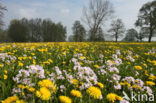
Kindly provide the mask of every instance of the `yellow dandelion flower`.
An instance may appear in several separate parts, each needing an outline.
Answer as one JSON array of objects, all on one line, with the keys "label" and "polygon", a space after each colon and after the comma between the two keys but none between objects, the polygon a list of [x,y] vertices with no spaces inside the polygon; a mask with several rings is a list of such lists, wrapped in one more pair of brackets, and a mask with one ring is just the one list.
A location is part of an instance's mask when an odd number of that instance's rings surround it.
[{"label": "yellow dandelion flower", "polygon": [[32,57],[30,56],[27,58],[32,59]]},{"label": "yellow dandelion flower", "polygon": [[121,96],[116,96],[116,98],[119,102],[120,101],[123,99]]},{"label": "yellow dandelion flower", "polygon": [[36,96],[40,98],[41,96],[41,95],[40,91],[36,91]]},{"label": "yellow dandelion flower", "polygon": [[156,76],[152,75],[150,75],[149,78],[151,80],[155,80],[156,78]]},{"label": "yellow dandelion flower", "polygon": [[11,96],[13,97],[8,97],[8,98],[2,101],[2,103],[10,103],[14,102],[19,99],[17,96]]},{"label": "yellow dandelion flower", "polygon": [[99,65],[94,65],[95,68],[99,68]]},{"label": "yellow dandelion flower", "polygon": [[104,88],[104,85],[102,83],[98,82],[97,84],[100,88]]},{"label": "yellow dandelion flower", "polygon": [[102,95],[101,90],[99,88],[92,86],[93,87],[89,87],[86,91],[89,95],[95,99],[101,99]]},{"label": "yellow dandelion flower", "polygon": [[150,85],[151,86],[155,85],[155,83],[151,81],[146,81],[146,85]]},{"label": "yellow dandelion flower", "polygon": [[147,67],[147,64],[144,63],[143,65],[146,67]]},{"label": "yellow dandelion flower", "polygon": [[83,60],[86,58],[82,56],[81,55],[80,59]]},{"label": "yellow dandelion flower", "polygon": [[33,64],[36,65],[36,62],[33,58]]},{"label": "yellow dandelion flower", "polygon": [[114,93],[110,93],[105,97],[111,102],[115,102],[116,98],[117,95]]},{"label": "yellow dandelion flower", "polygon": [[69,69],[67,70],[70,72],[73,70]]},{"label": "yellow dandelion flower", "polygon": [[144,73],[144,75],[149,76],[147,70],[145,70]]},{"label": "yellow dandelion flower", "polygon": [[9,72],[6,70],[4,70],[4,73],[7,74]]},{"label": "yellow dandelion flower", "polygon": [[130,87],[141,90],[142,88],[139,86],[135,84]]},{"label": "yellow dandelion flower", "polygon": [[49,75],[51,73],[48,71],[45,73]]},{"label": "yellow dandelion flower", "polygon": [[72,101],[69,97],[65,96],[59,96],[59,101],[60,99],[61,103],[72,103]]},{"label": "yellow dandelion flower", "polygon": [[30,92],[34,92],[35,90],[36,89],[32,87],[28,89]]},{"label": "yellow dandelion flower", "polygon": [[80,82],[76,79],[72,79],[71,82],[72,80],[72,84],[76,85]]},{"label": "yellow dandelion flower", "polygon": [[50,59],[47,60],[51,63],[52,63],[54,62]]},{"label": "yellow dandelion flower", "polygon": [[26,87],[24,85],[20,84],[17,86],[22,89],[25,89]]},{"label": "yellow dandelion flower", "polygon": [[38,84],[40,87],[47,87],[47,88],[51,86],[52,84],[53,86],[53,82],[51,80],[45,79],[46,80],[39,81]]},{"label": "yellow dandelion flower", "polygon": [[[51,94],[49,90],[50,89],[45,88],[47,87],[43,87],[39,89],[41,90],[38,92],[37,90],[36,96],[41,98],[43,100],[49,100],[51,96]],[[39,92],[40,92],[40,93],[39,94]]]},{"label": "yellow dandelion flower", "polygon": [[156,66],[156,60],[150,62],[153,63],[154,66]]},{"label": "yellow dandelion flower", "polygon": [[111,102],[115,102],[116,100],[121,101],[123,98],[114,93],[110,93],[105,97]]},{"label": "yellow dandelion flower", "polygon": [[80,62],[79,61],[80,65],[84,65],[82,64],[84,63]]},{"label": "yellow dandelion flower", "polygon": [[76,97],[81,98],[82,96],[81,92],[77,90],[73,90],[69,93],[73,96]]},{"label": "yellow dandelion flower", "polygon": [[131,84],[127,82],[121,82],[120,85],[125,85],[129,87],[131,86]]},{"label": "yellow dandelion flower", "polygon": [[3,76],[5,80],[6,79],[9,77],[6,75]]},{"label": "yellow dandelion flower", "polygon": [[1,68],[5,65],[2,64],[0,64],[0,68]]},{"label": "yellow dandelion flower", "polygon": [[36,53],[32,53],[30,54],[34,56],[35,54]]},{"label": "yellow dandelion flower", "polygon": [[50,89],[52,89],[53,92],[56,93],[57,89],[56,85],[50,80],[46,79],[45,80],[39,81],[38,85],[41,87],[46,87]]},{"label": "yellow dandelion flower", "polygon": [[23,100],[17,100],[16,103],[27,103]]},{"label": "yellow dandelion flower", "polygon": [[142,70],[142,67],[140,66],[134,66],[134,68],[138,70]]},{"label": "yellow dandelion flower", "polygon": [[23,63],[22,62],[18,62],[18,66],[23,66]]}]

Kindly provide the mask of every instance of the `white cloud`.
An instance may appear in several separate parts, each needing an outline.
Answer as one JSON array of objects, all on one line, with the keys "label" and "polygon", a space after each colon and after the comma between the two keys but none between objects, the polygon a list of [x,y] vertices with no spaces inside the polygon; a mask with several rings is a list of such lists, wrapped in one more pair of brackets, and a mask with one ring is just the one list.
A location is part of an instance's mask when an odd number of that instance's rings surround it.
[{"label": "white cloud", "polygon": [[18,12],[20,16],[20,17],[24,17],[29,18],[27,19],[34,18],[37,14],[36,9],[30,8],[24,8],[26,9],[21,8],[21,10],[20,8]]},{"label": "white cloud", "polygon": [[[84,5],[87,6],[89,0],[81,0],[77,1],[71,0],[37,0],[32,1],[32,2],[24,0],[18,1],[17,3],[12,0],[6,0],[5,2],[4,0],[4,5],[6,5],[8,10],[5,15],[4,19],[7,25],[5,26],[8,26],[10,20],[15,18],[19,18],[19,19],[23,17],[32,18],[37,18],[35,17],[42,18],[49,18],[53,20],[51,21],[57,22],[61,21],[63,25],[65,25],[67,28],[67,34],[70,35],[72,34],[72,30],[71,29],[73,24],[75,20],[80,20],[80,19],[82,16],[82,9]],[[113,4],[114,5],[115,13],[116,18],[121,18],[123,21],[127,29],[134,27],[134,24],[137,18],[137,17],[139,10],[143,4],[149,1],[153,1],[151,0],[110,0]],[[109,25],[106,23],[104,26],[104,27],[105,32],[108,28],[109,30]],[[85,27],[87,28],[86,24]]]},{"label": "white cloud", "polygon": [[43,3],[39,2],[34,2],[30,4],[29,2],[28,5],[36,7],[45,7],[46,5],[46,3],[41,2]]},{"label": "white cloud", "polygon": [[67,15],[71,12],[70,11],[69,9],[61,9],[61,13]]},{"label": "white cloud", "polygon": [[116,18],[121,18],[125,24],[126,28],[128,29],[134,27],[134,24],[137,19],[138,13],[139,13],[139,9],[140,9],[142,5],[149,1],[153,1],[151,0],[112,0],[114,6]]}]

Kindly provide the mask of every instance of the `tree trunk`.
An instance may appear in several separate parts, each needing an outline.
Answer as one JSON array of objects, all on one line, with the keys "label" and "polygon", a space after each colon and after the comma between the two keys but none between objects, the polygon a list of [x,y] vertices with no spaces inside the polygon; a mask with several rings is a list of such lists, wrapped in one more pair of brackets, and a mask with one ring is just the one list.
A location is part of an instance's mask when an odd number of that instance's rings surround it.
[{"label": "tree trunk", "polygon": [[96,35],[96,29],[94,27],[92,31],[91,30],[90,41],[93,42],[94,42],[96,37],[95,33]]},{"label": "tree trunk", "polygon": [[118,34],[115,34],[115,38],[116,40],[115,41],[117,42],[117,38],[118,40],[117,35]]},{"label": "tree trunk", "polygon": [[142,38],[140,38],[141,43],[142,42]]},{"label": "tree trunk", "polygon": [[151,41],[152,36],[150,35],[149,34],[149,38],[148,42],[152,42]]},{"label": "tree trunk", "polygon": [[148,42],[151,42],[152,34],[153,36],[153,31],[154,30],[150,29],[149,39]]}]

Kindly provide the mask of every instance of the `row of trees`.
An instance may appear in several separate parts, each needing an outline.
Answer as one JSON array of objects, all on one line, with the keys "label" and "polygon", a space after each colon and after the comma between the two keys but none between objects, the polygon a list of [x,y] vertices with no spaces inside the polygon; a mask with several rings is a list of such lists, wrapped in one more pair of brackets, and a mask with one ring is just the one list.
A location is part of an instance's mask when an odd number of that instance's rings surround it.
[{"label": "row of trees", "polygon": [[[141,41],[145,38],[149,36],[149,32],[147,28],[141,28],[138,32],[137,30],[133,28],[126,30],[123,23],[121,19],[116,19],[118,20],[113,20],[111,24],[111,28],[107,31],[111,34],[105,34],[106,35],[112,37],[110,38],[115,38],[116,43],[120,37],[123,37],[122,41]],[[91,36],[91,31],[87,32],[89,33],[88,35],[85,29],[81,23],[79,22],[81,21],[75,21],[75,23],[74,23],[72,28],[73,32],[74,35],[70,35],[68,39],[69,39],[70,42],[76,42],[91,41],[88,39],[92,37],[88,37],[87,39],[87,35]],[[99,28],[97,31],[97,32],[95,36],[94,41],[105,41],[104,36],[104,32],[103,32],[102,28]],[[125,36],[123,39],[124,34],[125,32]]]},{"label": "row of trees", "polygon": [[0,30],[1,28],[2,27],[4,23],[2,19],[4,15],[4,11],[6,11],[7,10],[5,6],[4,7],[0,1]]},{"label": "row of trees", "polygon": [[139,32],[133,28],[129,29],[128,28],[125,38],[122,40],[125,41],[142,41],[143,39],[144,38],[148,36],[147,34],[148,34],[146,30],[145,29],[141,29]]},{"label": "row of trees", "polygon": [[57,23],[57,24],[48,19],[43,19],[45,20],[39,19],[41,18],[33,19],[29,20],[25,18],[24,18],[20,20],[15,19],[10,22],[10,25],[8,31],[8,36],[11,41],[18,42],[42,42],[40,41],[47,42],[58,42],[65,41],[66,37],[66,27],[64,27],[61,23]]},{"label": "row of trees", "polygon": [[5,11],[7,10],[5,6],[4,7],[0,1],[0,41],[4,41],[4,38],[7,38],[5,37],[6,35],[6,31],[3,30],[2,27],[4,24],[3,20],[4,12]]},{"label": "row of trees", "polygon": [[5,6],[4,7],[0,1],[0,41],[3,42],[36,42],[59,42],[66,41],[66,27],[64,26],[59,22],[60,23],[55,23],[49,19],[45,19],[43,20],[39,18],[33,19],[27,20],[29,19],[24,18],[17,20],[19,19],[15,19],[11,21],[9,26],[7,30],[3,30],[2,28],[3,24],[4,24],[2,19],[5,11],[7,10]]},{"label": "row of trees", "polygon": [[[113,11],[112,4],[107,0],[90,0],[89,5],[88,7],[84,7],[83,14],[84,16],[82,20],[85,24],[86,23],[89,29],[86,34],[86,31],[85,33],[85,37],[82,38],[88,38],[85,40],[90,41],[104,41],[104,34],[102,29],[102,25],[103,25],[105,20],[106,20],[112,15]],[[81,24],[80,23],[79,21],[78,21],[76,21],[73,26],[73,27],[74,28],[73,33],[74,34],[69,37],[69,41],[76,41],[75,38],[76,37],[77,37],[74,30],[75,30],[79,30],[81,29],[76,29],[75,23],[76,25],[79,22],[80,26],[84,28]],[[80,33],[81,31],[77,31],[78,34],[78,32]],[[78,38],[77,40],[79,40]]]},{"label": "row of trees", "polygon": [[[89,28],[89,30],[85,30],[83,26],[80,22],[81,21],[75,21],[74,25],[73,26],[73,34],[75,35],[71,35],[69,38],[69,41],[80,41],[78,42],[85,41],[104,41],[104,34],[103,29],[102,29],[105,22],[108,18],[110,18],[113,13],[113,11],[112,4],[108,1],[110,0],[90,0],[89,6],[84,8],[83,14],[84,16],[82,20],[83,20],[83,22],[87,24]],[[143,38],[148,37],[149,40],[147,41],[151,42],[151,39],[156,32],[156,0],[152,1],[145,4],[144,4],[139,11],[139,13],[138,18],[135,24],[135,25],[139,31],[139,32],[133,28],[130,29],[126,31],[124,24],[121,19],[113,20],[108,31],[108,32],[110,35],[110,37],[114,37],[116,42],[117,42],[120,37],[121,39],[122,37],[124,42],[125,41],[142,41]],[[124,38],[123,39],[123,35],[125,32],[126,34]],[[82,28],[84,29],[79,29]],[[77,26],[78,25],[80,26]]]},{"label": "row of trees", "polygon": [[[88,33],[88,34],[87,33],[86,29],[84,27],[80,22],[81,21],[75,21],[73,25],[72,30],[74,35],[70,35],[68,39],[70,42],[78,42],[91,41],[91,40],[94,41],[104,41],[104,34],[102,28],[99,27],[97,30],[96,34],[92,35],[93,29],[91,29]],[[89,37],[88,39],[88,35],[89,34]]]},{"label": "row of trees", "polygon": [[[64,26],[60,23],[55,23],[53,22],[49,19],[45,19],[43,20],[39,18],[29,20],[25,18],[19,20],[17,19],[12,20],[10,23],[8,30],[2,31],[4,30],[0,29],[0,40],[6,41],[19,42],[57,42],[66,41],[66,27]],[[109,0],[90,0],[89,5],[83,9],[83,17],[82,21],[87,25],[89,29],[87,31],[85,28],[81,23],[80,21],[75,21],[72,28],[73,33],[74,34],[69,36],[68,40],[71,41],[75,42],[92,41],[105,41],[103,28],[104,28],[105,21],[106,21],[113,16],[112,15],[114,12],[112,5]],[[123,38],[123,41],[142,41],[143,38],[148,37],[150,43],[151,39],[156,32],[156,0],[153,1],[145,4],[144,4],[139,11],[138,19],[136,21],[135,26],[137,27],[137,31],[133,28],[126,31],[124,24],[121,19],[119,19],[113,20],[110,26],[110,29],[107,31],[111,38],[115,38],[116,43],[117,42],[119,38]],[[0,4],[0,26],[3,25],[2,16],[3,18],[3,12],[7,9]],[[126,34],[124,38],[123,37],[124,32]]]}]

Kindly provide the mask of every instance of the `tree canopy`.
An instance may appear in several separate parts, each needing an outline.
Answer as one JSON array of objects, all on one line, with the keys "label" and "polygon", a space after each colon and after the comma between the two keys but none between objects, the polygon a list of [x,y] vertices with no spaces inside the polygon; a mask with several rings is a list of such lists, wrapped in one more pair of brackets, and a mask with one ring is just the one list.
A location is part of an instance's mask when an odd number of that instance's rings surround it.
[{"label": "tree canopy", "polygon": [[48,19],[45,19],[43,20],[39,18],[33,19],[27,20],[29,19],[24,18],[20,20],[15,19],[10,22],[10,25],[8,31],[8,35],[11,40],[11,41],[16,42],[61,42],[66,40],[66,27],[65,27],[60,23],[55,23]]},{"label": "tree canopy", "polygon": [[113,37],[115,37],[115,41],[117,42],[119,37],[123,35],[122,34],[126,31],[125,30],[124,24],[121,19],[116,19],[118,20],[113,20],[111,24],[111,27],[108,32],[111,32]]},{"label": "tree canopy", "polygon": [[73,40],[76,42],[80,42],[85,41],[86,35],[86,31],[82,24],[81,25],[80,21],[75,21],[72,28],[73,32]]},{"label": "tree canopy", "polygon": [[138,32],[133,28],[132,28],[128,30],[127,29],[126,37],[125,35],[124,41],[136,41],[138,36]]},{"label": "tree canopy", "polygon": [[138,18],[135,24],[136,26],[142,28],[147,28],[145,29],[149,32],[148,35],[149,33],[148,38],[148,42],[151,42],[151,39],[155,32],[156,28],[156,0],[155,0],[151,2],[149,2],[145,4],[140,8]]}]

